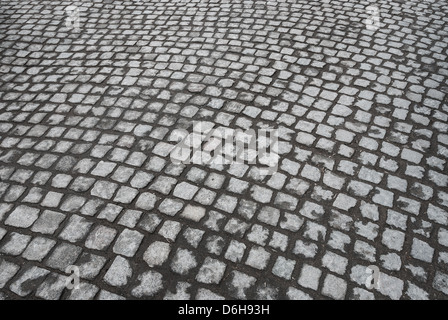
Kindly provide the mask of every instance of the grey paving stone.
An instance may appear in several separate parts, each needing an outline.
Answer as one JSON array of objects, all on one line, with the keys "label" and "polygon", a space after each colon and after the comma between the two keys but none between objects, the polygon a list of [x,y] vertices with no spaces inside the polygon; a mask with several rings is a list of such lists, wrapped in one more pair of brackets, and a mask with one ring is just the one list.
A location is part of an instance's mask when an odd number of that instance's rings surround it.
[{"label": "grey paving stone", "polygon": [[204,217],[206,212],[205,208],[197,206],[187,205],[184,209],[180,216],[193,221],[198,222]]},{"label": "grey paving stone", "polygon": [[28,193],[26,197],[23,200],[23,202],[27,202],[36,204],[37,203],[42,199],[43,195],[43,191],[41,188],[37,188],[33,187]]},{"label": "grey paving stone", "polygon": [[102,200],[98,199],[94,199],[87,201],[85,205],[81,208],[80,213],[86,216],[94,216],[97,212],[104,204],[104,203]]},{"label": "grey paving stone", "polygon": [[324,184],[332,188],[339,190],[341,189],[345,181],[346,180],[342,177],[331,172],[326,172],[323,177],[323,180]]},{"label": "grey paving stone", "polygon": [[147,187],[149,183],[153,180],[154,176],[151,174],[144,172],[140,171],[138,172],[137,172],[130,182],[130,184],[133,188],[137,188],[139,189]]},{"label": "grey paving stone", "polygon": [[360,240],[356,240],[354,244],[354,250],[355,254],[359,256],[362,259],[367,261],[374,262],[376,259],[376,248],[370,244],[366,242]]},{"label": "grey paving stone", "polygon": [[216,192],[203,188],[201,188],[196,195],[194,199],[196,201],[203,205],[211,205],[213,202],[216,196]]},{"label": "grey paving stone", "polygon": [[248,299],[247,292],[250,288],[254,286],[256,282],[256,278],[248,275],[244,273],[235,270],[233,270],[227,284],[229,289],[229,292],[231,296],[237,299]]},{"label": "grey paving stone", "polygon": [[57,188],[66,188],[69,184],[73,178],[69,175],[65,174],[56,174],[52,180],[52,187]]},{"label": "grey paving stone", "polygon": [[439,271],[437,271],[432,284],[433,288],[446,294],[447,294],[448,290],[448,275]]},{"label": "grey paving stone", "polygon": [[427,292],[414,284],[410,282],[408,282],[408,284],[406,294],[410,299],[415,300],[429,300],[428,297],[429,296],[428,292]]},{"label": "grey paving stone", "polygon": [[405,148],[404,148],[401,153],[401,158],[405,160],[409,161],[416,164],[420,163],[421,159],[422,159],[423,155],[415,151]]},{"label": "grey paving stone", "polygon": [[187,292],[191,286],[189,283],[185,282],[178,282],[176,286],[176,292],[174,293],[168,291],[164,297],[163,299],[166,300],[190,300],[191,295]]},{"label": "grey paving stone", "polygon": [[77,246],[65,243],[61,243],[53,251],[49,258],[47,259],[46,264],[49,267],[60,270],[60,271],[64,272],[68,266],[73,265],[81,253],[82,248]]},{"label": "grey paving stone", "polygon": [[77,192],[84,192],[88,190],[94,184],[95,180],[94,178],[82,177],[76,177],[69,188]]},{"label": "grey paving stone", "polygon": [[270,246],[275,249],[277,249],[284,252],[288,246],[288,236],[285,236],[287,235],[275,231],[272,235],[269,245]]},{"label": "grey paving stone", "polygon": [[30,286],[23,285],[30,282],[39,283],[49,274],[49,271],[45,269],[34,266],[29,268],[22,273],[9,287],[11,291],[18,295],[22,297],[28,296],[32,292],[34,288]]},{"label": "grey paving stone", "polygon": [[243,243],[239,242],[235,240],[232,240],[229,245],[224,256],[227,259],[233,262],[241,262],[244,255],[244,253],[246,249],[246,245]]},{"label": "grey paving stone", "polygon": [[153,209],[157,200],[157,196],[151,193],[142,193],[138,198],[136,204],[135,204],[137,208],[145,210],[149,210]]},{"label": "grey paving stone", "polygon": [[311,296],[304,292],[300,290],[293,287],[289,287],[287,290],[286,294],[289,300],[313,300]]},{"label": "grey paving stone", "polygon": [[67,172],[71,169],[72,169],[75,164],[76,164],[76,160],[74,157],[70,156],[65,156],[61,158],[56,165],[55,169],[58,170],[65,172]]},{"label": "grey paving stone", "polygon": [[111,244],[115,237],[117,233],[115,229],[100,225],[95,227],[88,236],[84,245],[88,248],[98,250],[105,250]]},{"label": "grey paving stone", "polygon": [[251,191],[251,195],[254,200],[261,203],[267,203],[269,202],[271,198],[273,193],[271,190],[260,186],[255,185],[250,189]]},{"label": "grey paving stone", "polygon": [[386,269],[394,271],[397,271],[401,269],[402,263],[400,257],[395,253],[388,253],[390,254],[382,255],[380,257],[381,262],[382,260],[382,266]]},{"label": "grey paving stone", "polygon": [[[358,284],[359,285],[364,287],[366,282],[368,278],[367,267],[369,266],[355,264],[351,269],[350,276],[351,281]],[[381,273],[379,277],[379,278],[381,282]]]},{"label": "grey paving stone", "polygon": [[256,269],[262,270],[266,268],[271,255],[270,253],[261,247],[253,247],[249,252],[249,254],[246,261],[246,264]]},{"label": "grey paving stone", "polygon": [[150,213],[146,213],[143,217],[139,223],[138,222],[138,227],[150,233],[153,233],[161,222],[163,220],[156,214]]},{"label": "grey paving stone", "polygon": [[65,215],[61,213],[49,210],[45,210],[39,217],[33,225],[31,229],[34,233],[35,232],[46,234],[53,234],[59,226],[61,222],[65,219]]},{"label": "grey paving stone", "polygon": [[262,222],[273,226],[276,226],[280,217],[280,212],[281,211],[276,208],[268,206],[264,206],[260,211],[257,216],[257,219]]},{"label": "grey paving stone", "polygon": [[348,259],[344,257],[330,251],[327,251],[322,258],[322,265],[331,271],[341,275],[345,274],[346,269],[348,264]]},{"label": "grey paving stone", "polygon": [[249,227],[249,224],[242,221],[242,220],[234,218],[230,218],[224,228],[224,231],[229,233],[237,237],[243,237]]},{"label": "grey paving stone", "polygon": [[166,195],[171,191],[173,187],[176,183],[176,179],[169,177],[164,176],[160,176],[151,184],[149,189],[154,190]]},{"label": "grey paving stone", "polygon": [[13,256],[17,256],[19,255],[24,251],[31,239],[31,236],[15,232],[11,232],[7,237],[4,242],[4,243],[0,249],[0,253]]},{"label": "grey paving stone", "polygon": [[17,265],[11,262],[2,259],[0,265],[0,288],[4,288],[8,281],[19,271],[20,267]]},{"label": "grey paving stone", "polygon": [[254,215],[257,208],[256,202],[245,200],[244,199],[240,201],[240,205],[238,209],[238,214],[240,215],[247,220],[250,220],[253,216]]},{"label": "grey paving stone", "polygon": [[132,295],[138,298],[145,297],[152,297],[163,288],[163,275],[153,270],[143,273],[138,276],[138,280],[140,284],[133,288],[131,292]]},{"label": "grey paving stone", "polygon": [[248,188],[249,187],[249,183],[245,181],[238,179],[232,177],[229,181],[227,188],[227,190],[234,193],[241,194],[245,192]]},{"label": "grey paving stone", "polygon": [[209,211],[208,214],[208,219],[204,222],[204,226],[214,231],[220,231],[224,225],[226,220],[226,216],[218,212],[214,211]]},{"label": "grey paving stone", "polygon": [[439,244],[446,246],[448,246],[448,230],[441,228],[440,228],[438,232],[438,240]]},{"label": "grey paving stone", "polygon": [[351,300],[375,300],[375,297],[373,293],[361,288],[354,288],[352,293],[350,297]]},{"label": "grey paving stone", "polygon": [[80,288],[72,290],[68,298],[66,299],[71,300],[90,300],[94,298],[98,291],[98,287],[92,284],[84,282],[80,282]]},{"label": "grey paving stone", "polygon": [[397,300],[401,298],[403,294],[404,283],[401,279],[382,273],[380,275],[380,279],[381,283],[378,290],[384,295],[388,296],[390,299]]},{"label": "grey paving stone", "polygon": [[319,283],[319,279],[322,273],[319,269],[307,264],[304,264],[301,270],[300,276],[298,280],[298,284],[304,288],[308,288],[313,290],[317,290],[318,288]]},{"label": "grey paving stone", "polygon": [[35,222],[39,216],[39,209],[23,205],[19,205],[15,210],[10,213],[8,217],[5,221],[5,224],[10,226],[22,228],[27,228],[31,226]]},{"label": "grey paving stone", "polygon": [[106,263],[107,259],[101,256],[89,253],[83,253],[80,257],[76,264],[79,268],[81,278],[92,280],[98,275]]},{"label": "grey paving stone", "polygon": [[321,242],[325,239],[327,231],[326,227],[322,225],[315,223],[311,221],[308,221],[305,226],[305,228],[303,233],[304,237],[315,241],[319,241]]},{"label": "grey paving stone", "polygon": [[443,225],[448,225],[448,211],[444,210],[440,207],[429,204],[428,206],[427,215],[430,220],[434,221]]},{"label": "grey paving stone", "polygon": [[379,229],[378,225],[370,222],[364,223],[360,221],[359,222],[355,222],[354,227],[356,233],[369,240],[373,241],[378,235],[378,229]]},{"label": "grey paving stone", "polygon": [[279,289],[270,283],[266,281],[264,281],[258,285],[256,289],[256,299],[259,300],[277,300],[278,298],[279,293]]},{"label": "grey paving stone", "polygon": [[347,288],[347,283],[343,279],[336,277],[331,274],[328,274],[325,279],[324,282],[322,292],[325,295],[334,299],[343,299],[345,296]]},{"label": "grey paving stone", "polygon": [[260,245],[265,245],[268,239],[269,235],[269,229],[257,224],[253,225],[250,231],[247,235],[247,239],[250,241]]},{"label": "grey paving stone", "polygon": [[211,235],[206,238],[205,243],[205,247],[210,254],[219,255],[217,256],[221,255],[221,253],[223,249],[226,244],[226,241],[222,237],[215,235]]},{"label": "grey paving stone", "polygon": [[197,248],[201,241],[205,232],[203,230],[191,228],[187,228],[183,233],[183,236],[189,244],[195,248]]},{"label": "grey paving stone", "polygon": [[181,229],[181,225],[179,222],[173,221],[166,221],[159,230],[159,234],[166,239],[170,241],[174,241],[177,237],[177,236]]},{"label": "grey paving stone", "polygon": [[319,220],[321,219],[325,212],[324,208],[320,205],[312,202],[306,201],[303,205],[301,209],[299,211],[300,214],[308,218],[315,220]]},{"label": "grey paving stone", "polygon": [[142,215],[142,212],[137,210],[126,210],[124,214],[123,214],[118,222],[119,225],[125,226],[130,228],[134,228],[136,226]]},{"label": "grey paving stone", "polygon": [[124,229],[120,234],[117,239],[113,248],[113,252],[119,254],[123,255],[127,257],[133,257],[137,251],[144,237],[144,235],[137,231],[128,229]]},{"label": "grey paving stone", "polygon": [[315,244],[311,242],[305,242],[301,240],[297,240],[294,247],[293,252],[294,254],[303,256],[307,258],[314,258],[316,255],[318,250],[318,246]]},{"label": "grey paving stone", "polygon": [[304,194],[309,190],[310,186],[310,184],[304,180],[295,178],[292,178],[286,186],[286,188],[287,190],[300,196]]},{"label": "grey paving stone", "polygon": [[60,299],[64,289],[66,288],[66,277],[55,273],[50,273],[45,279],[41,285],[37,288],[36,292],[36,296],[43,299],[48,300],[58,300]]},{"label": "grey paving stone", "polygon": [[28,245],[25,251],[23,252],[22,257],[23,257],[28,260],[37,261],[42,261],[53,247],[57,243],[54,240],[42,237],[35,237]]},{"label": "grey paving stone", "polygon": [[138,193],[138,189],[137,191],[136,189],[124,186],[122,186],[118,191],[114,199],[114,201],[125,204],[129,204],[130,203],[134,200]]},{"label": "grey paving stone", "polygon": [[110,222],[114,222],[115,221],[117,217],[123,209],[123,207],[113,204],[109,203],[104,207],[98,215],[97,217],[100,219],[104,219]]},{"label": "grey paving stone", "polygon": [[376,188],[374,192],[375,192],[375,194],[372,198],[372,201],[383,206],[389,207],[393,207],[394,195],[392,192],[379,188]]},{"label": "grey paving stone", "polygon": [[212,283],[216,284],[220,283],[224,274],[226,268],[226,264],[216,259],[210,258],[211,257],[206,257],[196,276],[196,280],[202,283],[212,284]]},{"label": "grey paving stone", "polygon": [[9,202],[14,202],[18,200],[22,195],[25,192],[26,188],[21,186],[15,185],[11,185],[8,190],[4,197],[4,201]]},{"label": "grey paving stone", "polygon": [[83,217],[76,215],[72,215],[64,228],[59,235],[60,238],[66,240],[70,242],[76,242],[84,239],[90,229],[92,223]]},{"label": "grey paving stone", "polygon": [[170,265],[172,270],[175,272],[179,274],[184,275],[189,273],[191,269],[195,268],[198,264],[196,259],[192,251],[184,249],[179,248],[174,256]]},{"label": "grey paving stone", "polygon": [[147,249],[144,254],[143,258],[144,260],[150,267],[162,265],[168,258],[169,254],[171,250],[171,246],[168,243],[159,241],[154,241]]},{"label": "grey paving stone", "polygon": [[205,185],[213,189],[218,189],[223,185],[225,178],[225,176],[214,173],[211,173],[207,178],[205,181]]},{"label": "grey paving stone", "polygon": [[173,194],[174,196],[185,200],[191,200],[199,189],[197,186],[184,182],[179,183],[174,189]]},{"label": "grey paving stone", "polygon": [[94,185],[91,191],[91,195],[105,199],[111,199],[116,190],[118,186],[119,185],[110,182],[104,181],[97,181]]},{"label": "grey paving stone", "polygon": [[115,300],[113,301],[120,300],[125,300],[125,298],[124,297],[110,292],[105,290],[101,290],[98,296],[98,300]]},{"label": "grey paving stone", "polygon": [[347,252],[347,246],[351,243],[351,239],[348,235],[336,230],[332,231],[329,237],[328,244],[330,247],[338,250],[345,253]]},{"label": "grey paving stone", "polygon": [[197,294],[195,298],[197,300],[225,300],[225,298],[207,289],[201,288],[199,288]]},{"label": "grey paving stone", "polygon": [[388,213],[386,222],[390,225],[400,229],[405,230],[407,229],[407,223],[408,217],[405,215],[404,215],[392,210],[388,210]]},{"label": "grey paving stone", "polygon": [[409,190],[411,194],[421,199],[425,200],[429,200],[433,195],[433,189],[430,187],[416,182],[411,186]]},{"label": "grey paving stone", "polygon": [[104,276],[104,281],[110,285],[120,287],[126,285],[133,273],[133,271],[128,260],[118,255],[113,261],[112,265],[110,267],[107,272]]},{"label": "grey paving stone", "polygon": [[422,261],[430,263],[432,260],[434,252],[434,249],[427,243],[416,238],[414,238],[412,243],[411,254],[414,258]]},{"label": "grey paving stone", "polygon": [[398,251],[402,249],[404,242],[405,238],[405,234],[404,233],[399,231],[386,228],[382,235],[382,243],[391,249],[398,250]]},{"label": "grey paving stone", "polygon": [[9,213],[10,211],[13,206],[12,204],[8,204],[2,203],[4,204],[0,204],[0,221],[3,221],[3,219],[8,211]]},{"label": "grey paving stone", "polygon": [[357,200],[344,194],[340,193],[335,200],[333,204],[336,208],[346,211],[348,211],[353,208],[356,204]]},{"label": "grey paving stone", "polygon": [[303,224],[305,220],[301,218],[296,215],[285,213],[283,218],[280,222],[280,227],[287,230],[292,231],[294,232],[299,230]]},{"label": "grey paving stone", "polygon": [[62,204],[60,208],[61,208],[62,211],[69,212],[77,212],[83,206],[86,201],[86,199],[82,197],[76,196],[69,196]]},{"label": "grey paving stone", "polygon": [[272,272],[273,274],[277,276],[288,280],[291,279],[292,273],[293,273],[296,262],[293,260],[287,259],[281,256],[279,256],[276,261],[273,267]]},{"label": "grey paving stone", "polygon": [[215,206],[216,208],[224,211],[228,213],[233,213],[237,205],[238,201],[239,200],[235,197],[227,195],[223,195],[217,199]]},{"label": "grey paving stone", "polygon": [[174,216],[183,208],[184,204],[184,202],[179,200],[174,199],[166,198],[160,204],[158,208],[159,211],[170,216]]}]

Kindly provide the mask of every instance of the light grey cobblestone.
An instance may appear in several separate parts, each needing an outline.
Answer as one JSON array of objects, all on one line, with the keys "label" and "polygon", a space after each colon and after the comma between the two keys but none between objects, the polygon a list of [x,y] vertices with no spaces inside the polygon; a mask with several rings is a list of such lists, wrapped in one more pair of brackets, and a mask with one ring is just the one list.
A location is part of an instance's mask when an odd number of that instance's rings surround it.
[{"label": "light grey cobblestone", "polygon": [[48,300],[59,300],[62,294],[62,293],[66,286],[66,278],[67,277],[52,273],[47,276],[44,282],[38,287],[36,292],[36,296]]},{"label": "light grey cobblestone", "polygon": [[105,282],[112,286],[123,286],[127,284],[129,279],[132,275],[132,269],[128,261],[124,258],[120,256],[117,256],[108,270],[104,277]]}]

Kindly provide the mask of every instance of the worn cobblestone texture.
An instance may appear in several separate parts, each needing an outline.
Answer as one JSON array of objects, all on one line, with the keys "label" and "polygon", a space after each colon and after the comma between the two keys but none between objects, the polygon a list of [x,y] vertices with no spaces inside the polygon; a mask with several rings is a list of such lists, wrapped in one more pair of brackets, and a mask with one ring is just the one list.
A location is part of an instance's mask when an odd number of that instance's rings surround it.
[{"label": "worn cobblestone texture", "polygon": [[[222,0],[60,1],[3,0],[0,4],[0,299],[448,299],[448,4],[446,0],[406,1],[327,0],[237,1]],[[169,153],[178,140],[176,129],[192,130],[192,121],[207,121],[213,124],[243,129],[274,127],[279,129],[279,167],[273,175],[264,176],[254,164],[224,165],[172,164]],[[71,291],[65,286],[67,266],[80,267],[80,287]],[[80,30],[68,29],[66,7],[74,4],[80,8]],[[368,5],[379,7],[380,25],[376,31],[365,27]],[[368,289],[365,284],[369,264],[380,268],[380,288]]]}]

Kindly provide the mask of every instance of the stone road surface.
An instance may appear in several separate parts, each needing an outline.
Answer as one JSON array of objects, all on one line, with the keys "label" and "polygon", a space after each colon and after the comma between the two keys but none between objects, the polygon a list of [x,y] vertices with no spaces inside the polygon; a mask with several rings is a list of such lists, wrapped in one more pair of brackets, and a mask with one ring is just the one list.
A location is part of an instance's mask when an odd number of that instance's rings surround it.
[{"label": "stone road surface", "polygon": [[[73,1],[1,0],[0,13],[0,299],[418,299],[448,299],[448,25],[448,2],[444,0],[321,0],[283,0],[261,1],[205,0]],[[229,128],[278,128],[280,133],[278,170],[272,175],[264,175],[257,164],[208,165],[171,163],[170,148],[177,143],[176,129],[190,130],[194,121],[205,121]],[[69,265],[80,269],[80,287],[71,291],[66,285]],[[369,265],[380,268],[379,287],[366,288]],[[379,28],[367,28],[368,5],[379,8]],[[79,7],[79,31],[71,23],[67,6]]]}]

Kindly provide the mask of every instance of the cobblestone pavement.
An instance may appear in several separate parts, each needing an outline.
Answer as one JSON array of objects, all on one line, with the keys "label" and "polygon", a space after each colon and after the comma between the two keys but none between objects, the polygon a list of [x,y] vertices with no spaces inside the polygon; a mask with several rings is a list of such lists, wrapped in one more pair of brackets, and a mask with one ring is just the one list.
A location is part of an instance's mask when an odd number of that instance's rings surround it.
[{"label": "cobblestone pavement", "polygon": [[[0,299],[444,299],[448,298],[448,80],[448,1],[278,0],[253,2],[244,0],[57,1],[1,0],[0,11]],[[191,130],[193,121],[205,121],[227,127],[244,129],[274,127],[280,131],[278,171],[271,175],[263,175],[256,164],[206,165],[172,163],[169,152],[177,142],[176,129]],[[80,288],[71,290],[66,286],[69,265],[80,268]],[[368,6],[379,8],[379,28],[367,28]],[[379,268],[379,282],[370,290],[366,284],[370,264]],[[69,5],[79,7],[79,30],[66,9]]]}]

